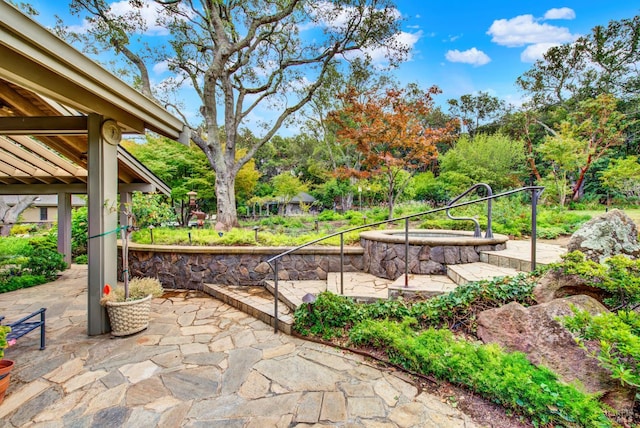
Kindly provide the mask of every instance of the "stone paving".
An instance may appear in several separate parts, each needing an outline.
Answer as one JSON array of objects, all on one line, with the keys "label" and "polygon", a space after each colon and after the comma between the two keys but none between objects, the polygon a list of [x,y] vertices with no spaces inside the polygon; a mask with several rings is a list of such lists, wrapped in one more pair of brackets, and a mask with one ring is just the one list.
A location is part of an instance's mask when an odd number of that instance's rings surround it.
[{"label": "stone paving", "polygon": [[86,334],[86,268],[75,266],[65,272],[59,280],[33,288],[0,294],[0,312],[11,321],[43,306],[47,308],[47,349],[38,351],[38,336],[34,331],[7,350],[5,357],[16,362],[11,384],[0,410],[0,427],[254,427],[258,428],[275,427],[475,427],[470,418],[431,395],[419,391],[400,373],[378,368],[358,356],[282,334],[274,334],[271,327],[215,299],[192,292],[173,292],[153,301],[151,323],[149,329],[130,337],[113,339],[108,335],[89,338]]}]

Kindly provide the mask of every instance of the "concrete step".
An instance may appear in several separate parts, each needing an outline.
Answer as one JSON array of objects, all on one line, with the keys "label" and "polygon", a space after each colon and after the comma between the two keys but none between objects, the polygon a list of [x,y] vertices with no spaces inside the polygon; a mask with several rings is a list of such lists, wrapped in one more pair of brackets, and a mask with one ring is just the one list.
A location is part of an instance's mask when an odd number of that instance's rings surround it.
[{"label": "concrete step", "polygon": [[327,286],[326,290],[336,294],[341,294],[351,297],[360,302],[371,302],[380,299],[388,299],[388,287],[393,281],[383,278],[378,277],[368,273],[358,272],[343,272],[343,282],[342,287],[340,272],[327,272]]},{"label": "concrete step", "polygon": [[507,267],[501,267],[481,262],[451,265],[447,265],[447,274],[456,284],[461,285],[471,282],[495,278],[501,276],[515,276],[518,272],[514,269]]},{"label": "concrete step", "polygon": [[[309,293],[316,295],[327,290],[327,280],[322,280],[286,281],[280,280],[278,283],[278,293],[280,301],[293,311],[303,303],[303,296]],[[265,287],[273,296],[275,293],[275,282],[269,280],[265,282]]]},{"label": "concrete step", "polygon": [[[208,294],[272,326],[275,326],[274,307],[274,300],[273,296],[265,287],[255,286],[224,286],[212,284],[203,284],[203,291]],[[291,309],[284,305],[278,305],[278,326],[279,330],[287,334],[291,334],[294,319]]]},{"label": "concrete step", "polygon": [[408,298],[415,297],[428,298],[447,293],[454,290],[458,285],[448,277],[444,275],[423,275],[409,274],[408,281],[405,281],[405,275],[402,275],[389,285],[388,290],[388,298],[404,297]]},{"label": "concrete step", "polygon": [[[486,263],[501,267],[511,268],[519,271],[528,272],[532,270],[531,261],[531,241],[507,241],[507,249],[500,251],[484,251],[480,253],[480,261]],[[566,253],[566,248],[551,244],[537,243],[536,248],[536,265],[539,266],[561,261],[561,256]]]}]

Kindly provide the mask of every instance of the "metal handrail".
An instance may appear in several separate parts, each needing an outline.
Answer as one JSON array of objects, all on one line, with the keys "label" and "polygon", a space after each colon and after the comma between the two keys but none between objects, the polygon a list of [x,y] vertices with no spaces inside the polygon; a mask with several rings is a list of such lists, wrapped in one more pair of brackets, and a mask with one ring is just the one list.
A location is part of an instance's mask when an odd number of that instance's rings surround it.
[{"label": "metal handrail", "polygon": [[[401,217],[376,222],[354,227],[318,238],[285,251],[277,255],[270,258],[266,261],[274,272],[274,332],[278,333],[278,302],[279,298],[278,283],[278,261],[285,256],[293,253],[311,245],[336,236],[340,236],[340,264],[341,294],[343,294],[344,272],[344,234],[351,232],[384,224],[404,220],[405,224],[405,286],[408,286],[408,267],[409,263],[408,258],[408,231],[409,219],[448,210],[454,208],[470,205],[491,200],[525,191],[531,191],[532,195],[531,206],[531,220],[532,224],[531,243],[531,263],[532,269],[536,269],[536,253],[537,217],[537,204],[540,194],[544,191],[545,187],[541,186],[526,186],[520,188],[468,201],[452,204],[450,203],[443,207]],[[492,237],[492,235],[485,238]]]},{"label": "metal handrail", "polygon": [[[450,201],[446,206],[450,206],[471,192],[481,187],[485,188],[489,197],[493,195],[492,189],[487,183],[479,183],[474,185]],[[448,208],[446,211],[447,217],[453,220],[469,220],[475,223],[474,237],[479,238],[481,237],[481,232],[479,223],[476,218],[470,217],[453,217],[450,213]],[[493,238],[492,225],[492,200],[489,198],[487,205],[487,228],[485,234],[485,238]]]}]

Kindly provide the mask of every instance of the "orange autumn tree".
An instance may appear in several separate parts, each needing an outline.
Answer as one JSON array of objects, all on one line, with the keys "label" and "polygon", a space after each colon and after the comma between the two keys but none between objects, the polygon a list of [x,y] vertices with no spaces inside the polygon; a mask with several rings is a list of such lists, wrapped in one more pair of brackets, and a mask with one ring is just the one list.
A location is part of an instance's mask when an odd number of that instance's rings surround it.
[{"label": "orange autumn tree", "polygon": [[343,144],[352,146],[361,158],[355,167],[344,167],[335,172],[342,177],[368,178],[373,176],[386,178],[389,219],[392,219],[395,201],[407,185],[414,171],[427,167],[437,156],[436,143],[451,139],[458,123],[452,121],[439,128],[430,127],[427,122],[428,115],[433,109],[433,95],[441,92],[435,85],[425,92],[414,89],[388,89],[383,95],[373,92],[358,93],[353,87],[339,95],[344,107],[329,114],[329,119],[335,124],[337,137]]}]

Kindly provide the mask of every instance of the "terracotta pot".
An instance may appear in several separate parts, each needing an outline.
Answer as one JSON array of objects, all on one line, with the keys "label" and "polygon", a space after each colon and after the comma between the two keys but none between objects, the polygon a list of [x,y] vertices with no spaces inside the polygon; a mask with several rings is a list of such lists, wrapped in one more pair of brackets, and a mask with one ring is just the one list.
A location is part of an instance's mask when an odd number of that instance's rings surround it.
[{"label": "terracotta pot", "polygon": [[0,404],[3,402],[6,391],[9,385],[10,379],[10,372],[13,368],[14,362],[10,360],[6,360],[2,359],[4,360],[0,360]]}]

